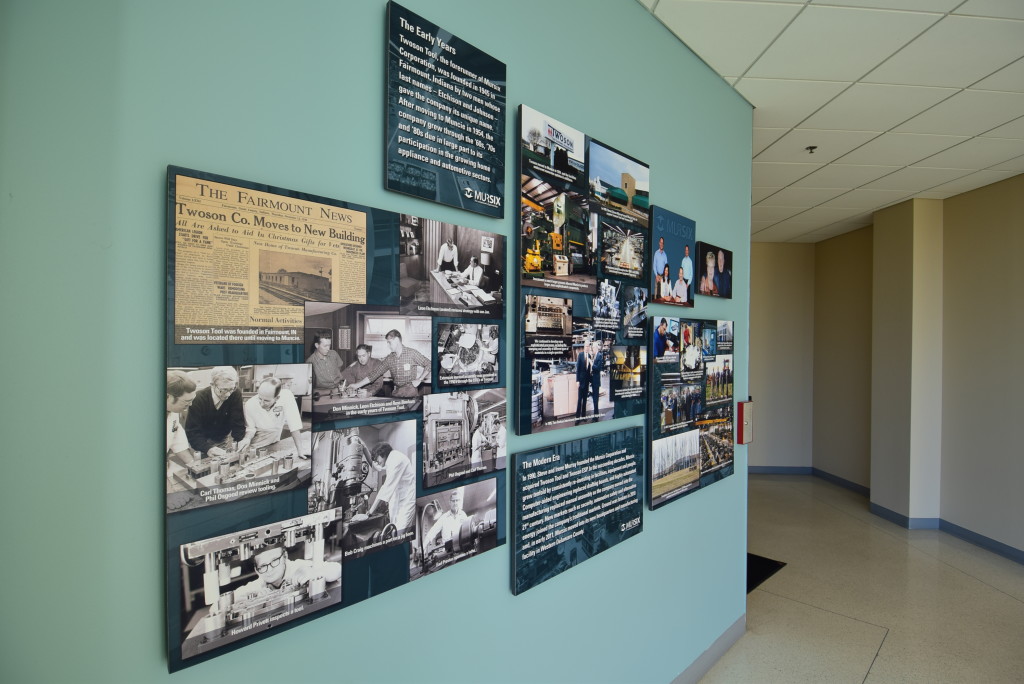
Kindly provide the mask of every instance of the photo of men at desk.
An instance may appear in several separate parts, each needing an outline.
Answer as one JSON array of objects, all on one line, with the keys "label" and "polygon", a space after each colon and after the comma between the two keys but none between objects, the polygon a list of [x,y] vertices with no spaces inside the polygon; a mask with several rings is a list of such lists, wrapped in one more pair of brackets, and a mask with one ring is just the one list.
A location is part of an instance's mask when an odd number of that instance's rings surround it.
[{"label": "photo of men at desk", "polygon": [[336,542],[338,508],[181,545],[179,550],[182,591],[182,630],[181,657],[186,660],[341,602],[341,551]]},{"label": "photo of men at desk", "polygon": [[503,310],[506,237],[502,235],[409,215],[401,214],[399,226],[399,282],[401,314],[427,313],[500,318]]},{"label": "photo of men at desk", "polygon": [[434,393],[424,399],[422,468],[424,488],[431,488],[476,475],[504,468],[506,460],[506,390],[501,388],[468,392]]},{"label": "photo of men at desk", "polygon": [[497,543],[497,495],[496,478],[492,478],[422,497],[417,500],[416,536],[413,542],[410,560],[410,581],[496,547]]},{"label": "photo of men at desk", "polygon": [[309,481],[309,423],[302,420],[298,399],[309,394],[312,386],[310,366],[305,364],[280,364],[167,369],[166,419],[167,511],[171,512],[220,503],[304,486]]},{"label": "photo of men at desk", "polygon": [[417,437],[415,420],[376,424],[315,433],[313,449],[313,483],[309,490],[309,510],[313,512],[340,508],[339,541],[345,558],[356,557],[409,540],[413,536],[416,499],[416,473]]},{"label": "photo of men at desk", "polygon": [[454,387],[497,383],[499,376],[500,327],[495,324],[453,323],[437,325],[437,368],[438,386],[443,387]]},{"label": "photo of men at desk", "polygon": [[313,370],[313,391],[302,407],[311,411],[314,423],[358,416],[392,414],[421,410],[421,396],[431,392],[432,319],[427,316],[401,316],[395,307],[388,307],[317,302],[306,302],[305,335],[309,355],[307,359]]}]

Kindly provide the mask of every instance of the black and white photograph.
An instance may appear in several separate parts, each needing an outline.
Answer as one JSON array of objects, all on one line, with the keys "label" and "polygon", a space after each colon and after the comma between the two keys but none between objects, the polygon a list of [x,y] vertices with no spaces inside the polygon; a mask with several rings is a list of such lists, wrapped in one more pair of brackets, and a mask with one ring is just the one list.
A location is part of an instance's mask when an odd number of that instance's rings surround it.
[{"label": "black and white photograph", "polygon": [[723,404],[730,404],[733,398],[733,355],[720,354],[713,361],[705,362],[705,378],[706,406],[711,407]]},{"label": "black and white photograph", "polygon": [[457,315],[465,317],[502,318],[505,293],[505,249],[506,239],[503,235],[401,213],[399,228],[399,282],[401,314]]},{"label": "black and white photograph", "polygon": [[503,469],[506,463],[507,409],[505,388],[433,394],[424,398],[422,456],[423,486],[428,489],[477,475]]},{"label": "black and white photograph", "polygon": [[644,274],[645,257],[647,246],[647,237],[645,232],[634,227],[624,227],[613,221],[601,220],[601,262],[603,274],[640,280]]},{"label": "black and white photograph", "polygon": [[357,557],[410,540],[413,536],[416,496],[417,420],[406,420],[379,424],[345,428],[314,433],[313,450],[313,482],[309,489],[309,510],[313,512],[336,508],[340,510],[339,541],[345,559]]},{"label": "black and white photograph", "polygon": [[621,334],[624,340],[639,340],[646,337],[647,319],[647,307],[649,299],[648,289],[640,286],[626,285],[619,288],[620,311],[622,315]]},{"label": "black and white photograph", "polygon": [[626,288],[621,282],[601,278],[597,285],[597,294],[593,299],[593,324],[595,328],[603,330],[616,331],[621,328],[621,317],[620,292]]},{"label": "black and white photograph", "polygon": [[430,394],[432,383],[433,330],[431,317],[401,315],[396,307],[390,307],[319,302],[307,302],[305,309],[305,333],[307,360],[312,366],[314,389],[309,401],[313,424],[354,417],[419,412],[422,407],[422,396]]},{"label": "black and white photograph", "polygon": [[733,252],[707,242],[697,242],[698,257],[697,270],[698,287],[697,294],[723,298],[732,298],[732,268]]},{"label": "black and white photograph", "polygon": [[497,479],[491,478],[420,497],[417,501],[416,536],[412,545],[409,576],[411,581],[470,558],[497,546]]},{"label": "black and white photograph", "polygon": [[651,445],[651,485],[650,508],[654,509],[681,495],[697,489],[700,485],[700,430],[692,429],[681,433],[654,440]]},{"label": "black and white photograph", "polygon": [[437,324],[435,337],[437,346],[435,357],[437,365],[435,372],[438,387],[444,389],[485,385],[498,383],[499,375],[501,328],[497,323],[460,322]]},{"label": "black and white photograph", "polygon": [[629,225],[638,226],[645,229],[649,228],[650,200],[649,189],[650,185],[649,168],[646,164],[624,154],[594,139],[588,139],[587,162],[591,210]]},{"label": "black and white photograph", "polygon": [[696,223],[691,219],[655,206],[652,210],[651,283],[653,299],[656,303],[687,307],[694,307],[695,281],[698,265],[694,257],[696,253]]},{"label": "black and white photograph", "polygon": [[335,536],[340,509],[327,510],[181,545],[179,550],[181,578],[181,659],[188,659],[214,650],[339,603],[341,599],[341,551]]},{"label": "black and white photograph", "polygon": [[301,305],[306,301],[329,301],[332,294],[332,264],[329,258],[302,254],[277,252],[268,250],[259,250],[259,304]]},{"label": "black and white photograph", "polygon": [[307,486],[310,479],[310,419],[301,413],[301,401],[309,399],[312,385],[311,367],[307,364],[258,365],[167,368],[166,388],[166,508],[169,513],[228,502]]}]

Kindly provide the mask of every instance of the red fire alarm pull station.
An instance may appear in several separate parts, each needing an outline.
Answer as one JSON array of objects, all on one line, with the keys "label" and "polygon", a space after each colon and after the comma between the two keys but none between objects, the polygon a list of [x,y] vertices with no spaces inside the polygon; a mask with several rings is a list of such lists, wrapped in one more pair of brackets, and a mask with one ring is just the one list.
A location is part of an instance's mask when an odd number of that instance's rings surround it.
[{"label": "red fire alarm pull station", "polygon": [[736,440],[738,444],[747,444],[751,442],[753,438],[753,403],[752,398],[748,398],[748,402],[737,402],[737,438]]}]

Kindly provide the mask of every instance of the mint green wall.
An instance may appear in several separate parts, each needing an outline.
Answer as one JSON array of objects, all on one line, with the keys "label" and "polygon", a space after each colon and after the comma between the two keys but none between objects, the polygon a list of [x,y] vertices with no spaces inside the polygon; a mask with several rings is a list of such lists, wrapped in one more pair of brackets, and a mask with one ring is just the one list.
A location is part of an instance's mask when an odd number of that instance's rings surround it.
[{"label": "mint green wall", "polygon": [[[163,632],[162,373],[165,166],[170,163],[511,234],[514,219],[488,219],[382,191],[384,2],[150,2],[9,0],[0,4],[0,280],[3,324],[5,465],[0,481],[0,508],[5,522],[0,590],[0,681],[167,682]],[[221,681],[448,682],[468,681],[669,682],[745,612],[746,452],[739,447],[735,476],[646,516],[644,534],[515,599],[509,591],[508,547],[175,675],[175,682]],[[508,63],[509,141],[514,133],[514,105],[528,104],[651,164],[654,202],[696,219],[699,236],[735,250],[735,300],[698,300],[695,316],[736,319],[737,397],[747,395],[751,108],[635,2],[407,0],[408,7]],[[602,430],[592,427],[509,440],[511,452]],[[518,183],[511,165],[507,175],[513,199]]]}]

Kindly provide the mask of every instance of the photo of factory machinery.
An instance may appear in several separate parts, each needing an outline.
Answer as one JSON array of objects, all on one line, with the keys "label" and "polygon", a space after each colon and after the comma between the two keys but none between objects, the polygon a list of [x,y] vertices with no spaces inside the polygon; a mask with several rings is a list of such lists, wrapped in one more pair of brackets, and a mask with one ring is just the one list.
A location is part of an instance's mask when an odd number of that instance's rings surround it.
[{"label": "photo of factory machinery", "polygon": [[506,390],[501,388],[468,392],[440,393],[425,397],[423,421],[423,485],[428,489],[471,476],[504,468],[506,460]]},{"label": "photo of factory machinery", "polygon": [[179,552],[182,587],[182,660],[194,657],[338,603],[341,598],[341,551],[336,543],[334,522],[341,513],[338,508],[324,511],[182,545]]}]

